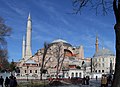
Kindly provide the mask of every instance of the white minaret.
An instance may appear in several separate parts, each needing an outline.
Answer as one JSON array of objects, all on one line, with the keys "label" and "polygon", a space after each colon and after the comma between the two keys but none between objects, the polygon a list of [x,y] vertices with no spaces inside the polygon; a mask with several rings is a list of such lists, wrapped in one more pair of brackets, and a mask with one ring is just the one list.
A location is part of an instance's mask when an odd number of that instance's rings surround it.
[{"label": "white minaret", "polygon": [[25,40],[23,36],[22,48],[22,57],[24,60],[25,56]]},{"label": "white minaret", "polygon": [[30,13],[29,14],[27,23],[27,27],[26,38],[26,47],[25,58],[27,58],[27,59],[31,57],[32,56],[31,47],[31,37],[32,27],[32,23]]},{"label": "white minaret", "polygon": [[95,44],[96,50],[97,53],[99,49],[98,37],[98,35],[96,35],[96,42]]}]

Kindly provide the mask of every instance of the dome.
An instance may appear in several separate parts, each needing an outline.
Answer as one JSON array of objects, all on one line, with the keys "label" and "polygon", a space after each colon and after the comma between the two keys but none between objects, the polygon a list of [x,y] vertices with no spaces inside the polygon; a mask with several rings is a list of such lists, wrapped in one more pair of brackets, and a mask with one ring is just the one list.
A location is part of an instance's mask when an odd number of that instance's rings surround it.
[{"label": "dome", "polygon": [[32,60],[29,60],[24,63],[31,64],[36,64],[36,62]]},{"label": "dome", "polygon": [[73,46],[66,41],[61,39],[57,39],[57,40],[52,41],[52,44],[60,43],[61,42],[65,45],[69,46]]},{"label": "dome", "polygon": [[114,56],[114,53],[108,49],[103,48],[103,49],[98,51],[98,52],[95,53],[93,57],[104,56]]},{"label": "dome", "polygon": [[60,39],[56,39],[58,40],[55,40],[51,43],[58,43],[58,42],[69,43],[67,41]]}]

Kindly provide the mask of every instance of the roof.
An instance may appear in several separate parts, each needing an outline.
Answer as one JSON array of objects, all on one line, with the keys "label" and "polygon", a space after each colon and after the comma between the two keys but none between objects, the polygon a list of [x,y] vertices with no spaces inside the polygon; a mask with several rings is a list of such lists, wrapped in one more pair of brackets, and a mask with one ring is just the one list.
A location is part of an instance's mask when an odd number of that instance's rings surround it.
[{"label": "roof", "polygon": [[62,45],[73,46],[71,44],[66,41],[62,39],[57,39],[53,41],[52,40],[52,44],[54,44],[62,42],[64,44]]},{"label": "roof", "polygon": [[31,64],[35,64],[37,63],[33,60],[29,60],[24,63]]},{"label": "roof", "polygon": [[60,39],[56,39],[58,40],[54,40],[52,43],[62,42],[65,43],[69,43],[67,41]]},{"label": "roof", "polygon": [[104,56],[114,56],[114,54],[111,50],[103,48],[103,49],[98,51],[98,52],[95,53],[93,57]]}]

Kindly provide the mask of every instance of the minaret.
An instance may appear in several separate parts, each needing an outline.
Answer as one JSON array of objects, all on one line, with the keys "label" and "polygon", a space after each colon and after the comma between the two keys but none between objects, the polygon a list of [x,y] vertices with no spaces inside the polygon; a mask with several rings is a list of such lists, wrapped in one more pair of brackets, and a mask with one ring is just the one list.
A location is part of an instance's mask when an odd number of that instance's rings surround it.
[{"label": "minaret", "polygon": [[31,47],[31,37],[32,27],[32,23],[30,13],[29,14],[27,23],[27,27],[26,38],[26,49],[25,58],[27,58],[27,59],[31,57],[32,56]]},{"label": "minaret", "polygon": [[80,59],[84,59],[84,49],[82,45],[79,47],[79,57]]},{"label": "minaret", "polygon": [[24,60],[25,56],[25,40],[23,36],[22,48],[22,57]]},{"label": "minaret", "polygon": [[96,34],[96,43],[95,44],[96,48],[96,52],[98,52],[99,49],[98,44],[99,46],[98,40],[98,36]]}]

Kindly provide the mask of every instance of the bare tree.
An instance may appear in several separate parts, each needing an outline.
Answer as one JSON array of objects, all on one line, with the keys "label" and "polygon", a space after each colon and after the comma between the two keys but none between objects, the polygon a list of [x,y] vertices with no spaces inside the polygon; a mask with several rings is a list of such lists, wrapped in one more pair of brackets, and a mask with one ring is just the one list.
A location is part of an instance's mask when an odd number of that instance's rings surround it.
[{"label": "bare tree", "polygon": [[0,68],[7,68],[9,67],[5,65],[8,65],[8,55],[7,46],[7,42],[5,38],[8,36],[10,36],[11,32],[11,28],[6,25],[3,19],[3,18],[0,17],[0,63],[1,67]]},{"label": "bare tree", "polygon": [[45,65],[45,59],[49,46],[50,48],[49,44],[45,43],[44,44],[44,51],[43,55],[41,68],[40,78],[42,81],[42,74],[43,74],[45,70],[44,65],[45,67],[44,63]]},{"label": "bare tree", "polygon": [[[44,49],[42,61],[41,68],[40,78],[42,81],[42,75],[44,71],[50,68],[50,66],[49,68],[50,64],[49,65],[48,67],[47,64],[50,62],[51,58],[56,58],[56,66],[55,64],[56,68],[56,78],[58,78],[58,75],[61,70],[63,63],[65,55],[65,52],[63,52],[63,47],[62,49],[63,43],[61,42],[59,43],[55,43],[55,47],[52,47],[53,45],[54,44],[50,44],[44,43]],[[51,46],[52,48],[51,50]],[[52,51],[52,55],[51,53]]]},{"label": "bare tree", "polygon": [[113,82],[112,87],[120,87],[120,0],[73,0],[73,8],[75,9],[73,9],[75,13],[81,12],[82,9],[88,6],[89,6],[97,11],[96,12],[97,14],[99,10],[101,13],[100,9],[102,9],[103,14],[105,14],[109,11],[110,7],[113,7],[114,15],[115,15],[116,23],[114,27],[116,36],[116,59],[115,70]]},{"label": "bare tree", "polygon": [[61,41],[60,43],[56,43],[56,47],[54,49],[54,54],[57,61],[56,70],[56,78],[58,78],[58,74],[60,73],[63,63],[65,55],[64,52],[63,47],[63,43]]}]

